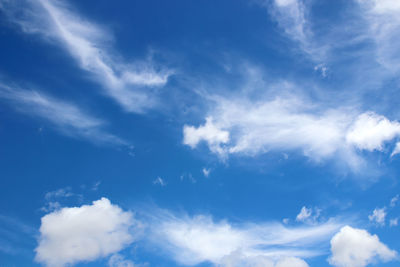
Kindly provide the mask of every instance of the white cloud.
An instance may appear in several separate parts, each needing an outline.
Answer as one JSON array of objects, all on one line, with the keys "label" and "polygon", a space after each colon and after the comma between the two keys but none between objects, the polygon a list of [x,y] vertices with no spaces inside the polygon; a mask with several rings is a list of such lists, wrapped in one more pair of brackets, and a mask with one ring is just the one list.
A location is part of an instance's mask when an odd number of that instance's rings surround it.
[{"label": "white cloud", "polygon": [[276,263],[275,267],[308,267],[309,265],[303,260],[297,258],[291,257],[287,257],[289,258],[285,258]]},{"label": "white cloud", "polygon": [[261,256],[251,256],[245,257],[240,251],[236,251],[225,257],[221,260],[221,263],[217,266],[226,267],[284,267],[308,267],[309,265],[303,260],[299,258],[293,257],[284,257],[278,260],[275,260],[272,258]]},{"label": "white cloud", "polygon": [[296,221],[303,221],[309,218],[312,214],[312,210],[303,206],[300,212],[296,217]]},{"label": "white cloud", "polygon": [[[313,213],[311,208],[306,208],[308,207],[303,206],[301,209],[300,213],[296,216],[296,221],[304,222],[305,221],[309,220],[311,218],[312,214]],[[317,218],[319,215],[320,214],[317,214]]]},{"label": "white cloud", "polygon": [[111,267],[134,267],[136,266],[133,261],[125,259],[122,255],[118,254],[115,254],[111,256],[108,262],[108,266]]},{"label": "white cloud", "polygon": [[239,154],[249,156],[253,156],[271,151],[279,152],[302,151],[304,155],[318,162],[325,159],[337,157],[354,171],[359,171],[366,165],[361,155],[356,152],[360,150],[376,151],[383,151],[384,144],[396,139],[400,133],[400,124],[396,121],[391,121],[384,117],[371,112],[362,113],[350,108],[327,109],[317,102],[312,103],[292,94],[285,94],[271,99],[260,97],[256,100],[251,100],[245,96],[231,98],[213,97],[215,104],[211,109],[206,119],[206,123],[197,127],[184,125],[184,143],[194,148],[203,140],[208,144],[210,151],[224,158],[231,154]]},{"label": "white cloud", "polygon": [[135,112],[142,112],[157,104],[152,87],[159,87],[165,85],[172,72],[158,67],[150,61],[132,64],[127,64],[117,60],[118,56],[110,50],[109,42],[111,38],[105,30],[81,17],[63,2],[59,1],[40,0],[36,1],[22,0],[20,1],[1,1],[0,8],[7,14],[9,19],[20,25],[23,31],[41,35],[46,39],[57,43],[64,47],[82,68],[93,76],[93,80],[101,84],[105,93],[119,103],[126,111]]},{"label": "white cloud", "polygon": [[71,188],[69,187],[65,187],[67,188],[62,188],[52,191],[50,191],[45,194],[45,198],[46,200],[50,200],[56,198],[66,198],[70,197],[74,195],[75,194],[71,192]]},{"label": "white cloud", "polygon": [[365,230],[353,228],[349,226],[344,226],[331,240],[331,249],[332,255],[329,259],[330,264],[337,267],[362,267],[379,260],[386,262],[397,258],[397,252],[389,249],[385,244],[381,243],[379,239],[376,235],[372,235]]},{"label": "white cloud", "polygon": [[166,186],[166,182],[160,177],[157,177],[153,182],[154,185],[159,185],[163,187]]},{"label": "white cloud", "polygon": [[192,126],[185,125],[183,129],[184,137],[183,143],[193,148],[197,146],[201,141],[206,141],[208,145],[213,152],[221,154],[223,153],[223,149],[220,145],[229,142],[229,132],[220,129],[215,125],[214,125],[212,117],[207,117],[205,124],[196,128]]},{"label": "white cloud", "polygon": [[304,222],[309,224],[313,224],[317,223],[317,221],[320,215],[321,211],[321,210],[317,208],[311,209],[313,208],[308,208],[304,206],[303,206],[300,211],[300,212],[296,217],[296,221],[300,222]]},{"label": "white cloud", "polygon": [[395,148],[394,147],[392,154],[391,152],[391,156],[392,156],[396,155],[400,153],[400,142],[397,142]]},{"label": "white cloud", "polygon": [[385,224],[386,212],[386,208],[382,208],[380,209],[376,208],[371,215],[368,216],[369,220],[372,222],[374,222],[380,225],[384,225]]},{"label": "white cloud", "polygon": [[279,25],[284,31],[287,36],[294,40],[298,42],[303,50],[308,53],[312,53],[311,49],[310,38],[309,39],[310,32],[308,27],[308,23],[305,17],[306,15],[306,8],[304,4],[301,0],[274,0],[270,10],[272,17],[277,21]]},{"label": "white cloud", "polygon": [[97,143],[126,146],[129,143],[114,135],[108,133],[104,130],[105,122],[86,113],[77,106],[71,103],[66,102],[47,95],[41,92],[20,89],[15,87],[13,88],[0,83],[0,98],[8,100],[17,111],[33,116],[39,117],[46,120],[51,123],[54,128],[65,135],[78,138],[83,138],[89,141]]},{"label": "white cloud", "polygon": [[399,200],[399,195],[397,195],[391,199],[390,204],[391,207],[395,207],[397,203]]},{"label": "white cloud", "polygon": [[[278,97],[272,100],[252,102],[245,99],[219,99],[215,108],[207,119],[206,124],[198,127],[185,126],[184,134],[184,143],[194,147],[198,144],[201,138],[207,140],[211,151],[221,153],[240,153],[255,154],[265,152],[274,149],[282,150],[303,148],[305,154],[320,157],[331,155],[336,151],[342,140],[342,132],[348,120],[345,114],[329,110],[326,114],[317,115],[310,110],[306,103],[294,97],[284,98]],[[229,146],[220,146],[229,142]]]},{"label": "white cloud", "polygon": [[65,208],[46,215],[41,219],[40,236],[35,259],[47,266],[60,267],[76,263],[82,261],[91,261],[118,252],[133,241],[134,237],[130,231],[134,223],[132,214],[124,211],[116,205],[112,205],[108,199],[104,198],[94,201],[92,205],[84,205],[80,207]]},{"label": "white cloud", "polygon": [[[285,266],[286,258],[306,258],[322,254],[324,250],[323,242],[328,240],[341,226],[337,223],[330,221],[319,225],[293,228],[284,226],[278,223],[246,223],[235,225],[226,221],[214,222],[211,217],[202,215],[191,217],[177,217],[167,212],[156,215],[152,214],[151,231],[149,235],[151,243],[160,247],[180,264],[189,265],[195,265],[204,262],[210,262],[217,265],[228,266],[237,266],[232,264],[244,261],[250,263],[257,258]],[[245,266],[260,266],[258,265],[241,265]]]},{"label": "white cloud", "polygon": [[376,59],[380,64],[393,73],[398,73],[400,70],[400,54],[396,45],[400,40],[400,32],[399,28],[400,24],[400,5],[398,0],[358,0],[361,6],[364,18],[368,25],[368,36],[376,43]]},{"label": "white cloud", "polygon": [[392,140],[396,137],[400,135],[400,123],[396,121],[390,121],[385,117],[371,112],[367,112],[360,115],[354,123],[349,131],[346,136],[347,143],[353,144],[360,149],[363,149],[371,151],[376,150],[382,150],[384,142]]},{"label": "white cloud", "polygon": [[212,169],[203,168],[202,170],[203,174],[205,177],[209,177],[211,170]]},{"label": "white cloud", "polygon": [[398,218],[393,218],[395,219],[390,219],[390,226],[392,227],[393,226],[397,226],[398,224]]}]

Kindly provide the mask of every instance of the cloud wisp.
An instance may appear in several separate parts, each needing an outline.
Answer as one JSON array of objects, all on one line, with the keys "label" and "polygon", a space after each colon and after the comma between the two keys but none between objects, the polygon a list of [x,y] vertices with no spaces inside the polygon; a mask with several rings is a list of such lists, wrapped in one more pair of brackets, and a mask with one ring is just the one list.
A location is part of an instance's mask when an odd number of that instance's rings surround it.
[{"label": "cloud wisp", "polygon": [[44,39],[62,46],[75,60],[81,68],[92,76],[93,80],[101,85],[104,93],[120,104],[125,111],[141,113],[157,105],[156,94],[156,89],[165,85],[172,72],[155,64],[150,60],[129,64],[117,59],[118,57],[110,50],[110,35],[106,30],[95,24],[90,22],[75,12],[66,3],[56,0],[42,0],[36,1],[26,0],[14,1],[0,0],[0,8],[12,22],[18,24],[25,33],[41,35]]},{"label": "cloud wisp", "polygon": [[[326,108],[322,102],[308,101],[294,93],[275,95],[266,98],[260,97],[257,101],[245,96],[227,97],[213,96],[214,105],[208,113],[204,123],[197,126],[187,125],[183,126],[183,143],[193,148],[204,142],[212,152],[224,159],[233,154],[248,156],[255,156],[270,152],[281,152],[300,151],[306,156],[317,162],[327,159],[337,158],[342,160],[352,170],[356,172],[366,165],[361,152],[366,151],[375,151],[386,152],[386,145],[398,139],[400,135],[400,122],[392,121],[383,116],[370,111],[361,112],[354,108],[346,107]],[[396,154],[397,148],[393,148],[392,156]]]},{"label": "cloud wisp", "polygon": [[84,139],[94,143],[101,144],[121,146],[128,146],[129,144],[124,140],[104,130],[106,124],[105,122],[86,113],[77,106],[73,104],[47,95],[41,92],[32,90],[26,90],[15,87],[10,87],[0,83],[0,99],[3,99],[12,104],[12,107],[18,111],[25,114],[43,119],[50,123],[54,129],[65,135],[72,137]]},{"label": "cloud wisp", "polygon": [[[279,26],[289,38],[298,43],[300,49],[315,61],[321,63],[325,56],[326,51],[325,47],[315,42],[313,38],[313,34],[310,28],[310,23],[307,17],[308,5],[301,0],[273,0],[271,1],[266,1],[266,6],[267,6],[272,18],[277,22]],[[319,67],[327,69],[323,64]]]},{"label": "cloud wisp", "polygon": [[[269,262],[273,265],[265,266],[284,266],[285,261],[295,261],[303,263],[300,258],[312,257],[326,253],[324,243],[341,227],[340,223],[332,221],[312,226],[288,227],[278,223],[249,223],[233,224],[227,221],[216,222],[208,215],[188,216],[176,216],[166,210],[150,215],[149,223],[151,226],[148,233],[150,243],[159,247],[168,255],[181,264],[188,265],[194,265],[206,262],[210,262],[218,266],[259,266],[257,265],[242,265],[238,263]],[[308,266],[303,264],[298,266]]]}]

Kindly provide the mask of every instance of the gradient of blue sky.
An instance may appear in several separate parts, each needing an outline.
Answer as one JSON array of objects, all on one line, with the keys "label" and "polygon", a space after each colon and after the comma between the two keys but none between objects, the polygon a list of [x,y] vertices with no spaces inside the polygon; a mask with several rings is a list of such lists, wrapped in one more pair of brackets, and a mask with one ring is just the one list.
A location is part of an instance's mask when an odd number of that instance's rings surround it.
[{"label": "gradient of blue sky", "polygon": [[0,266],[105,266],[118,267],[147,266],[252,266],[277,267],[334,266],[339,267],[398,266],[400,204],[399,199],[400,105],[400,3],[396,0],[348,0],[327,1],[305,0],[226,0],[202,1],[172,0],[122,1],[0,0]]}]

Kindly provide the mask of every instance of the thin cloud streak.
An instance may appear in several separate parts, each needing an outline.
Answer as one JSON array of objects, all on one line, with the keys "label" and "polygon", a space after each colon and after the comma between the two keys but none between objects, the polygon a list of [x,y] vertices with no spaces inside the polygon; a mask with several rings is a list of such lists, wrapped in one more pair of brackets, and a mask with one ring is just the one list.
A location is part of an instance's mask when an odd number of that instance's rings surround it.
[{"label": "thin cloud streak", "polygon": [[65,135],[85,140],[99,144],[122,146],[129,146],[129,143],[122,139],[104,130],[105,122],[86,113],[77,106],[71,103],[54,98],[38,91],[30,90],[26,90],[14,87],[10,87],[0,83],[0,99],[3,99],[12,104],[13,108],[18,111],[25,114],[43,119],[50,123],[54,129]]},{"label": "thin cloud streak", "polygon": [[8,16],[9,20],[19,25],[24,32],[32,34],[38,34],[48,40],[56,43],[65,48],[76,61],[81,69],[91,74],[92,78],[102,86],[104,93],[120,104],[125,111],[141,113],[157,105],[156,89],[165,85],[173,72],[156,65],[150,60],[129,64],[119,61],[109,47],[110,35],[107,31],[81,17],[64,3],[56,0],[40,0],[36,1],[24,0],[11,3],[5,0],[0,0],[0,9]]}]

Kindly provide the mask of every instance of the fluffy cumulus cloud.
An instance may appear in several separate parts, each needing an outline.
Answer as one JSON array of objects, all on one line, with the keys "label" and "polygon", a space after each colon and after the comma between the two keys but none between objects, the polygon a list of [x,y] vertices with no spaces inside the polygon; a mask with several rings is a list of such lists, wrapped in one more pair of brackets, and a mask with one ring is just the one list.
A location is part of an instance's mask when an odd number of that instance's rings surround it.
[{"label": "fluffy cumulus cloud", "polygon": [[56,0],[42,0],[34,1],[28,0],[8,1],[2,0],[0,4],[0,10],[13,22],[19,25],[24,32],[31,34],[38,34],[44,38],[60,45],[72,56],[82,69],[91,75],[94,81],[99,82],[104,89],[104,93],[119,103],[126,111],[135,112],[143,112],[156,104],[155,94],[150,88],[164,86],[172,72],[158,66],[150,61],[131,63],[117,61],[115,54],[110,48],[110,42],[112,38],[106,30],[82,17],[64,2]]},{"label": "fluffy cumulus cloud", "polygon": [[384,142],[391,140],[396,137],[400,135],[400,123],[396,121],[390,121],[385,117],[371,112],[367,112],[360,115],[356,120],[349,130],[346,136],[347,143],[354,144],[357,148],[371,151],[376,150],[382,150]]},{"label": "fluffy cumulus cloud", "polygon": [[319,107],[317,103],[310,103],[293,94],[288,96],[256,101],[247,101],[245,97],[240,99],[216,98],[216,105],[211,111],[204,125],[194,126],[184,125],[184,143],[194,148],[202,141],[208,144],[211,151],[220,155],[226,156],[230,154],[255,155],[273,151],[287,151],[300,150],[305,155],[317,161],[338,156],[345,158],[346,164],[355,169],[363,165],[363,159],[357,154],[357,150],[382,151],[386,143],[395,140],[400,134],[400,124],[396,121],[391,121],[385,117],[371,112],[360,113],[351,109],[328,109]]},{"label": "fluffy cumulus cloud", "polygon": [[158,246],[180,264],[193,265],[209,262],[219,266],[271,266],[275,267],[294,266],[309,266],[301,259],[323,254],[331,236],[341,228],[340,224],[330,221],[319,225],[296,227],[289,227],[276,223],[244,223],[236,225],[227,221],[216,222],[209,216],[201,215],[192,217],[184,216],[178,217],[167,212],[152,218],[149,236],[149,240],[153,246]]},{"label": "fluffy cumulus cloud", "polygon": [[126,212],[117,206],[110,203],[109,199],[104,198],[95,201],[90,205],[84,205],[80,207],[64,208],[44,216],[41,221],[39,244],[36,250],[36,260],[48,266],[56,267],[60,267],[76,263],[82,261],[91,261],[118,252],[133,241],[134,237],[131,231],[134,221],[133,216],[130,212]]},{"label": "fluffy cumulus cloud", "polygon": [[393,260],[397,258],[397,252],[388,248],[385,244],[382,243],[376,235],[372,235],[365,230],[353,228],[349,226],[344,226],[331,240],[331,250],[332,254],[329,260],[330,264],[337,267],[363,267],[379,260],[385,262]]}]

